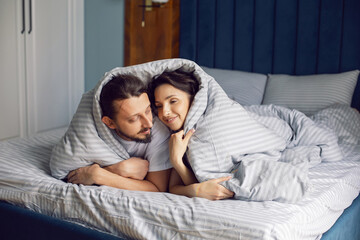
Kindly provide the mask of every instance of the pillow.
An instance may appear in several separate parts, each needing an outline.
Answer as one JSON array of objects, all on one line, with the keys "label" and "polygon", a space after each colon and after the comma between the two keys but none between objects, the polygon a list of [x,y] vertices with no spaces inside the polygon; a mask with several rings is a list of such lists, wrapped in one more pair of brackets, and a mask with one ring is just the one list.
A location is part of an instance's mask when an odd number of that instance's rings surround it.
[{"label": "pillow", "polygon": [[284,106],[293,109],[299,110],[307,115],[311,115],[324,108],[336,103],[343,104],[350,106],[351,104],[352,98],[359,74],[359,70],[352,71],[335,74],[320,74],[314,75],[294,76],[282,74],[269,74],[264,97],[263,104],[272,104]]},{"label": "pillow", "polygon": [[260,105],[262,101],[266,83],[267,77],[265,74],[260,74],[256,73],[246,72],[235,70],[230,70],[218,69],[214,68],[202,67],[203,70],[217,81],[227,94],[230,98],[238,102],[243,105]]}]

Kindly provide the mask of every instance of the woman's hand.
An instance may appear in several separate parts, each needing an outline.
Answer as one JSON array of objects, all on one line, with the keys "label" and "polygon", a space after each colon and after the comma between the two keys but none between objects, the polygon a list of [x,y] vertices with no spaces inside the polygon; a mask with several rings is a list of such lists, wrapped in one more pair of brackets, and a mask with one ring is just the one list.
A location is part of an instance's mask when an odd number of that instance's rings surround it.
[{"label": "woman's hand", "polygon": [[94,164],[89,166],[79,168],[70,172],[67,176],[67,181],[71,183],[76,184],[91,185],[96,184],[96,177],[99,171],[103,170],[102,169],[98,164]]},{"label": "woman's hand", "polygon": [[216,179],[209,180],[201,183],[198,183],[196,187],[195,197],[200,197],[205,198],[211,200],[218,200],[230,198],[234,196],[234,193],[221,185],[219,184],[232,178],[229,176],[227,177],[223,177]]},{"label": "woman's hand", "polygon": [[176,168],[183,165],[183,163],[182,159],[186,151],[189,140],[195,131],[196,130],[192,129],[184,136],[184,131],[182,130],[178,132],[171,135],[169,142],[169,146],[170,160],[173,166]]}]

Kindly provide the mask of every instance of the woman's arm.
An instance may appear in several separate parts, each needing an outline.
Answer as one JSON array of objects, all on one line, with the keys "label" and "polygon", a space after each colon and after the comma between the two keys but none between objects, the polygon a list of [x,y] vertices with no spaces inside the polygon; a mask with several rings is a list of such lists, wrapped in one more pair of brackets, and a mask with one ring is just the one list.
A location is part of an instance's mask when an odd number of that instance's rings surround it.
[{"label": "woman's arm", "polygon": [[179,195],[183,195],[189,197],[200,197],[205,198],[211,200],[218,200],[225,199],[233,197],[234,193],[221,185],[220,184],[221,182],[229,180],[232,177],[224,177],[210,180],[200,183],[197,182],[189,185],[184,185],[179,175],[174,168],[171,173],[169,185],[169,192]]},{"label": "woman's arm", "polygon": [[183,184],[184,185],[189,185],[198,182],[192,170],[191,170],[184,164],[182,159],[178,159],[176,163],[173,163],[173,166],[177,175],[178,176],[179,176],[181,181]]},{"label": "woman's arm", "polygon": [[186,151],[187,145],[190,138],[194,132],[194,130],[190,130],[184,137],[184,131],[182,130],[178,132],[171,135],[171,137],[169,141],[169,146],[170,160],[177,173],[180,177],[184,185],[189,185],[197,182],[197,180],[194,174],[190,169],[186,167],[183,161],[183,157]]},{"label": "woman's arm", "polygon": [[217,200],[229,198],[233,197],[234,193],[221,185],[219,183],[226,181],[230,179],[230,177],[224,177],[216,179],[209,180],[199,184],[192,170],[187,167],[184,163],[182,159],[187,147],[188,142],[190,138],[194,132],[194,130],[190,130],[184,137],[184,131],[183,130],[171,135],[169,143],[170,160],[174,168],[171,173],[170,177],[169,186],[169,192],[180,195],[191,197],[199,197],[206,198],[210,200]]}]

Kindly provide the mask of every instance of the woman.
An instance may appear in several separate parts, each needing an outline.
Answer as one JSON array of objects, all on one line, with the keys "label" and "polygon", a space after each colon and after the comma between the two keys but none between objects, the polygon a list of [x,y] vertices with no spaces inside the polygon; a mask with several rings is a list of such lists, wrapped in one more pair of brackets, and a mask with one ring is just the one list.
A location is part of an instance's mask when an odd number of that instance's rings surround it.
[{"label": "woman", "polygon": [[165,72],[158,77],[152,83],[150,87],[150,96],[156,112],[159,118],[173,133],[170,138],[169,145],[170,159],[174,168],[171,175],[169,185],[169,192],[190,197],[202,197],[211,200],[216,200],[230,198],[235,194],[219,184],[230,179],[230,177],[223,177],[205,181],[199,184],[187,160],[185,152],[190,138],[194,132],[192,128],[184,137],[184,132],[183,127],[190,107],[194,97],[199,89],[199,81],[190,73],[182,72],[177,70],[172,72]]},{"label": "woman", "polygon": [[169,185],[170,192],[192,197],[199,196],[211,199],[222,199],[232,197],[243,200],[264,201],[296,202],[303,197],[308,186],[308,174],[309,162],[313,161],[318,162],[325,151],[326,138],[317,139],[315,132],[324,131],[314,126],[313,122],[301,113],[287,109],[273,106],[264,106],[244,107],[230,99],[216,81],[195,65],[194,70],[184,65],[182,71],[166,70],[152,80],[150,88],[151,101],[160,120],[174,132],[170,140],[170,159],[174,168]]}]

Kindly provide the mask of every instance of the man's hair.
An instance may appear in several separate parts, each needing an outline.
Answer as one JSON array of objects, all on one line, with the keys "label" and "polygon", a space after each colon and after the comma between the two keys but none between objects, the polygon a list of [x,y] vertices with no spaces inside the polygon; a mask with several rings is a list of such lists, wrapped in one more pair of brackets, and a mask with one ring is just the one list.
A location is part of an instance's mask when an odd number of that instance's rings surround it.
[{"label": "man's hair", "polygon": [[103,88],[100,95],[100,105],[104,116],[108,116],[109,118],[114,119],[116,112],[114,105],[114,100],[122,100],[127,99],[133,97],[138,97],[142,94],[147,92],[146,84],[137,77],[133,75],[117,75],[112,78]]},{"label": "man's hair", "polygon": [[159,76],[154,78],[150,84],[149,89],[149,96],[152,103],[153,104],[154,104],[155,98],[154,93],[155,89],[161,85],[165,84],[169,84],[178,89],[183,91],[187,93],[191,96],[191,103],[196,93],[198,92],[200,83],[199,82],[195,77],[192,72],[185,72],[178,69],[174,71],[170,72],[165,72],[160,75]]}]

